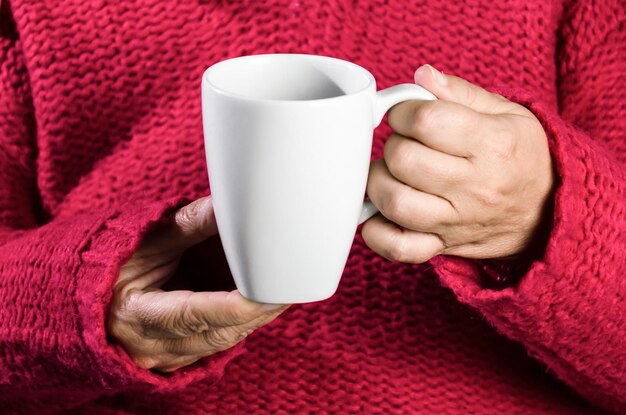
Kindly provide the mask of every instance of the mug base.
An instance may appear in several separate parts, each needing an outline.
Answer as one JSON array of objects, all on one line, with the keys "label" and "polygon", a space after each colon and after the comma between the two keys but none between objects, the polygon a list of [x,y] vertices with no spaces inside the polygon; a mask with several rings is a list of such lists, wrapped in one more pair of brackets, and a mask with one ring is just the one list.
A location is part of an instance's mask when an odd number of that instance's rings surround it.
[{"label": "mug base", "polygon": [[260,293],[254,294],[245,292],[245,290],[239,290],[242,296],[250,300],[261,303],[270,304],[302,304],[322,301],[328,299],[334,295],[336,291],[336,288],[331,291],[320,293],[301,293],[297,294],[291,293],[273,293],[269,295],[264,295]]}]

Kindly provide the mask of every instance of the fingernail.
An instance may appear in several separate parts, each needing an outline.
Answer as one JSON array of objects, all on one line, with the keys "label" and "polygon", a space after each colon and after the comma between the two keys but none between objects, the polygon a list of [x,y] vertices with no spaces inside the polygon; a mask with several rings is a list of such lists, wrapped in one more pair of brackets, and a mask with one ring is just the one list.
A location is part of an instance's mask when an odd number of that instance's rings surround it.
[{"label": "fingernail", "polygon": [[447,78],[439,71],[432,66],[428,64],[427,64],[422,67],[422,68],[426,67],[429,70],[434,81],[440,85],[443,86],[447,85]]},{"label": "fingernail", "polygon": [[260,309],[261,312],[264,313],[270,313],[275,311],[283,307],[285,307],[285,304],[263,304]]}]

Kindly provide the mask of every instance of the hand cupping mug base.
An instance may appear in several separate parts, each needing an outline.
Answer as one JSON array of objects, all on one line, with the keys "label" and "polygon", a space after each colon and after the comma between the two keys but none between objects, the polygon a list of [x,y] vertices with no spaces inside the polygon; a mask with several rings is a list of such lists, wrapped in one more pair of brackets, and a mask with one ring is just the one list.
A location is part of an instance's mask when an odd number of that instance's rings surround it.
[{"label": "hand cupping mug base", "polygon": [[375,214],[376,210],[364,197],[371,153],[373,131],[389,108],[402,101],[436,99],[430,92],[415,84],[402,84],[377,92],[374,78],[367,70],[349,62],[324,56],[289,54],[243,56],[220,62],[206,70],[202,79],[202,107],[207,165],[218,226],[227,259],[238,288],[246,298],[265,303],[302,303],[323,300],[333,295],[339,283],[358,224]]}]

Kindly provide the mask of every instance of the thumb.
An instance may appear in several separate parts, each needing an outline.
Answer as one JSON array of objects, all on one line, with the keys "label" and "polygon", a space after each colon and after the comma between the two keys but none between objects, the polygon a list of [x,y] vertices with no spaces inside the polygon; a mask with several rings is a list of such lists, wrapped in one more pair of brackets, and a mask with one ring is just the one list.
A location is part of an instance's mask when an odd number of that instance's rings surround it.
[{"label": "thumb", "polygon": [[171,222],[162,236],[167,242],[171,249],[186,249],[201,242],[218,233],[213,204],[211,196],[207,196],[198,199],[183,207],[176,211]]},{"label": "thumb", "polygon": [[439,99],[454,102],[468,107],[476,111],[491,114],[496,114],[501,113],[508,109],[507,103],[511,103],[500,95],[490,93],[482,88],[456,76],[444,74],[430,65],[426,64],[416,70],[414,78],[416,83],[430,91]]}]

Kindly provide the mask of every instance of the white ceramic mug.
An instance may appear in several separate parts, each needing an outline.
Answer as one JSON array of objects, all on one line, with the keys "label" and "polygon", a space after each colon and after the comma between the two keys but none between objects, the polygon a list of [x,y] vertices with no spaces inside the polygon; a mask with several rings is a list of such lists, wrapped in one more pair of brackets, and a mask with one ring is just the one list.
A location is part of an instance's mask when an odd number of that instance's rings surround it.
[{"label": "white ceramic mug", "polygon": [[414,84],[402,84],[377,92],[374,78],[367,70],[350,62],[323,56],[291,54],[272,54],[240,57],[220,62],[207,69],[202,77],[202,105],[206,156],[217,224],[227,259],[239,291],[247,298],[266,303],[299,303],[323,300],[333,295],[342,275],[358,224],[375,214],[377,209],[364,199],[371,154],[373,131],[389,108],[402,101],[436,99],[431,93]]}]

